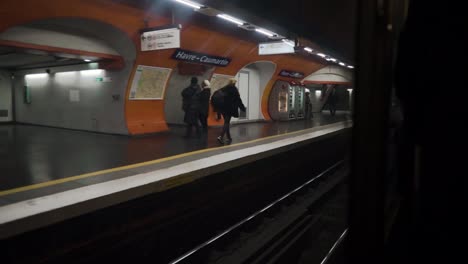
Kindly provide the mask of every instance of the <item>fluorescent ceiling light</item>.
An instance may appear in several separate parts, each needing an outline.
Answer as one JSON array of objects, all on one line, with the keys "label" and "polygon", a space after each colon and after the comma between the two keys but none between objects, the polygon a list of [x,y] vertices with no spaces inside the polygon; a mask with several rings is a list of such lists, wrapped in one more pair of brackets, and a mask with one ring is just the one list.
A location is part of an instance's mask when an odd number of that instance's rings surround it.
[{"label": "fluorescent ceiling light", "polygon": [[81,70],[80,73],[81,75],[86,76],[90,76],[99,75],[105,72],[103,71],[105,70],[99,69],[92,69],[90,70]]},{"label": "fluorescent ceiling light", "polygon": [[288,45],[289,45],[293,47],[295,46],[294,42],[290,40],[286,39],[282,39],[282,41]]},{"label": "fluorescent ceiling light", "polygon": [[330,58],[331,61],[335,62],[338,61],[334,58]]},{"label": "fluorescent ceiling light", "polygon": [[326,55],[322,53],[317,53],[317,55],[323,58],[327,56]]},{"label": "fluorescent ceiling light", "polygon": [[225,14],[218,14],[217,16],[223,19],[234,23],[238,25],[243,25],[244,23],[244,22],[238,19]]},{"label": "fluorescent ceiling light", "polygon": [[339,62],[339,65],[344,66],[346,65],[342,62]]},{"label": "fluorescent ceiling light", "polygon": [[312,52],[312,49],[308,47],[306,47],[303,49],[309,52]]},{"label": "fluorescent ceiling light", "polygon": [[92,61],[88,59],[84,59],[85,62],[90,62]]},{"label": "fluorescent ceiling light", "polygon": [[276,34],[274,34],[263,29],[256,28],[255,30],[260,33],[266,35],[270,37],[274,36]]},{"label": "fluorescent ceiling light", "polygon": [[355,66],[348,65],[347,67],[351,69],[355,68],[353,67]]},{"label": "fluorescent ceiling light", "polygon": [[77,75],[78,71],[69,71],[67,72],[59,72],[55,73],[56,78],[57,77],[61,76],[65,76],[70,77],[74,75]]},{"label": "fluorescent ceiling light", "polygon": [[196,9],[200,9],[201,7],[201,5],[197,3],[191,1],[183,0],[175,0],[175,1],[186,5],[192,7]]},{"label": "fluorescent ceiling light", "polygon": [[25,75],[26,78],[30,78],[32,79],[37,78],[41,78],[48,77],[48,74],[46,73],[39,73],[37,74],[29,74]]}]

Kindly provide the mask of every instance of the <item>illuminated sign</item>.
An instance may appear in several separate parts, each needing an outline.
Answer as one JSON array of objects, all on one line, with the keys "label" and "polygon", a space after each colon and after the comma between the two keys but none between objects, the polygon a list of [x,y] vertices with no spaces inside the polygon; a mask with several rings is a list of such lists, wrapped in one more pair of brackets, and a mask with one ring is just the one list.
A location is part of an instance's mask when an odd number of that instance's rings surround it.
[{"label": "illuminated sign", "polygon": [[259,55],[265,55],[282,54],[295,53],[294,47],[289,44],[282,41],[278,41],[280,42],[274,42],[260,43],[259,45],[258,52],[259,50]]},{"label": "illuminated sign", "polygon": [[180,47],[180,29],[176,27],[177,28],[156,29],[152,30],[148,29],[141,33],[141,51],[148,51],[165,49],[178,48]]}]

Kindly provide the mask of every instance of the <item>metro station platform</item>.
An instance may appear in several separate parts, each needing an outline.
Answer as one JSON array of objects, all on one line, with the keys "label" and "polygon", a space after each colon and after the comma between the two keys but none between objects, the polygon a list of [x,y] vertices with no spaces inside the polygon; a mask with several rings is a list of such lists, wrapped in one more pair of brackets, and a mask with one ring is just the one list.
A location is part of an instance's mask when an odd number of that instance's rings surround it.
[{"label": "metro station platform", "polygon": [[352,126],[349,112],[337,112],[337,116],[331,116],[327,113],[315,114],[313,119],[309,121],[246,123],[234,124],[231,129],[233,144],[222,146],[215,139],[221,128],[210,128],[206,136],[187,139],[183,137],[185,127],[172,127],[168,132],[141,137],[130,137],[27,125],[0,125],[0,153],[3,157],[0,162],[0,240],[24,232],[152,193],[164,191],[191,182],[208,175],[286,151],[293,146],[330,135]]}]

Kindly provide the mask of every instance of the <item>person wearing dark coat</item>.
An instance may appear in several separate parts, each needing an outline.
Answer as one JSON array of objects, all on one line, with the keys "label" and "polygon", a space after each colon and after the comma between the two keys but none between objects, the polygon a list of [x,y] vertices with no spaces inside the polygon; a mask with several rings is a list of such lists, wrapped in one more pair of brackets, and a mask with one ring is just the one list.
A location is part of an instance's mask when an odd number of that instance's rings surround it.
[{"label": "person wearing dark coat", "polygon": [[200,100],[201,106],[199,114],[199,119],[202,126],[202,128],[203,132],[207,132],[208,128],[207,119],[208,119],[209,107],[210,98],[211,94],[210,83],[208,80],[204,80],[202,84],[202,90],[200,94]]},{"label": "person wearing dark coat", "polygon": [[312,111],[312,105],[310,97],[310,92],[308,91],[306,92],[305,93],[305,118],[306,120],[310,120],[313,116]]},{"label": "person wearing dark coat", "polygon": [[237,80],[233,78],[229,80],[229,84],[222,88],[221,89],[224,95],[224,102],[222,106],[218,110],[222,115],[224,120],[224,124],[220,136],[217,137],[217,140],[222,144],[224,144],[224,134],[227,138],[226,144],[232,142],[232,138],[230,134],[230,121],[232,117],[239,117],[239,108],[245,113],[246,109],[241,99],[238,89],[235,85]]},{"label": "person wearing dark coat", "polygon": [[200,98],[201,90],[200,86],[198,84],[198,79],[195,77],[191,77],[191,84],[180,93],[183,99],[183,104],[182,108],[185,113],[184,117],[184,121],[187,125],[185,137],[190,137],[192,131],[192,127],[195,127],[197,135],[200,135],[200,128],[198,124],[198,119],[201,106]]},{"label": "person wearing dark coat", "polygon": [[322,93],[323,95],[321,99],[322,100],[326,98],[325,104],[323,105],[322,110],[325,109],[326,106],[328,106],[331,115],[334,116],[336,112],[337,94],[336,90],[336,86],[331,84],[324,85],[324,87],[326,87],[325,93]]}]

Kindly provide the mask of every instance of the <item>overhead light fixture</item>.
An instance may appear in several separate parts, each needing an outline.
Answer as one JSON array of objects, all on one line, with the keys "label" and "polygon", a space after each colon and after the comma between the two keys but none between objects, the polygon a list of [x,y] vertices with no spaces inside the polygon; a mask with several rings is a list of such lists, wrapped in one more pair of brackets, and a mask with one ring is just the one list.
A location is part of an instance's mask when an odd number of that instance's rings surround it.
[{"label": "overhead light fixture", "polygon": [[276,34],[267,31],[263,29],[257,28],[254,30],[269,37],[271,37],[275,35]]},{"label": "overhead light fixture", "polygon": [[84,59],[85,62],[90,62],[92,61],[88,59]]},{"label": "overhead light fixture", "polygon": [[65,72],[59,72],[55,73],[55,77],[72,77],[77,75],[78,73],[78,71],[69,71]]},{"label": "overhead light fixture", "polygon": [[314,50],[310,49],[312,48],[306,47],[303,49],[309,52],[312,52]]},{"label": "overhead light fixture", "polygon": [[192,7],[196,9],[200,9],[202,6],[199,4],[191,1],[183,0],[173,0],[175,1],[186,5]]},{"label": "overhead light fixture", "polygon": [[39,78],[43,78],[48,77],[48,73],[38,73],[36,74],[28,74],[24,76],[27,78],[34,79]]},{"label": "overhead light fixture", "polygon": [[344,66],[346,65],[342,62],[339,62],[339,65]]},{"label": "overhead light fixture", "polygon": [[86,76],[91,76],[100,75],[104,73],[104,70],[100,69],[92,69],[88,70],[81,70],[80,73],[81,75]]},{"label": "overhead light fixture", "polygon": [[351,69],[355,68],[353,67],[355,66],[348,65],[347,67]]},{"label": "overhead light fixture", "polygon": [[283,42],[292,47],[295,47],[295,45],[293,41],[286,39],[282,39]]},{"label": "overhead light fixture", "polygon": [[330,61],[336,62],[337,60],[334,58],[330,58]]},{"label": "overhead light fixture", "polygon": [[327,57],[326,56],[325,54],[321,53],[317,53],[317,55],[323,58]]},{"label": "overhead light fixture", "polygon": [[229,21],[238,25],[243,25],[244,23],[244,22],[238,19],[228,15],[224,14],[218,14],[217,16],[225,20]]}]

